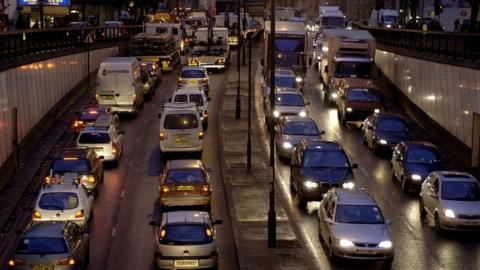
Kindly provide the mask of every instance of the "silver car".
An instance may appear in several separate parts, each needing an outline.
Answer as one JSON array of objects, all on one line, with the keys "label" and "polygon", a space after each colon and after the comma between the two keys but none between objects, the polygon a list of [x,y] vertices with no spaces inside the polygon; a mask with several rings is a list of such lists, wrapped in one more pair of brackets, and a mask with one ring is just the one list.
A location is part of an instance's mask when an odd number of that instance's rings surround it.
[{"label": "silver car", "polygon": [[23,270],[32,269],[64,270],[85,269],[89,259],[89,230],[81,228],[73,222],[43,222],[39,223],[32,223],[28,226],[19,243],[14,254],[8,261],[9,269],[19,269]]},{"label": "silver car", "polygon": [[378,205],[368,193],[361,189],[342,189],[332,188],[321,202],[318,212],[318,232],[320,240],[325,242],[328,248],[330,260],[339,257],[352,259],[373,260],[384,260],[388,266],[393,262],[394,256],[394,248],[390,231],[387,225],[391,222],[385,220]]},{"label": "silver car", "polygon": [[437,231],[448,230],[471,230],[480,231],[480,186],[477,180],[470,174],[461,172],[447,171],[436,171],[431,173],[422,184],[420,195],[419,210],[422,217],[427,216],[428,219],[433,219],[435,223],[435,228]]},{"label": "silver car", "polygon": [[223,223],[219,220],[213,221],[208,213],[203,211],[173,211],[164,213],[160,221],[151,221],[149,224],[156,227],[155,238],[156,245],[155,258],[154,257],[156,267],[163,269],[192,269],[215,268],[217,264],[218,255],[217,250],[215,230],[214,225]]},{"label": "silver car", "polygon": [[290,159],[292,155],[294,147],[303,139],[321,139],[321,135],[324,134],[324,131],[320,131],[317,125],[313,119],[309,117],[291,116],[286,116],[281,118],[275,128],[276,134],[276,145],[280,158]]},{"label": "silver car", "polygon": [[271,120],[275,124],[277,123],[281,116],[293,116],[308,117],[308,109],[307,107],[310,103],[305,102],[301,93],[297,89],[293,88],[281,88],[276,90],[275,97],[275,108],[273,112],[271,112],[271,101],[268,97],[265,102],[265,117],[266,123],[270,123]]}]

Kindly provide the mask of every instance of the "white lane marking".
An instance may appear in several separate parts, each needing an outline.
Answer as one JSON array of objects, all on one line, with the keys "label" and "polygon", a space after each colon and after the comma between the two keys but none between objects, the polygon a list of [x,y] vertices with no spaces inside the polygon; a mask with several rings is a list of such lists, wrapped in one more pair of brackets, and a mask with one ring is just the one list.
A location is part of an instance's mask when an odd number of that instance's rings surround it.
[{"label": "white lane marking", "polygon": [[124,198],[125,194],[125,190],[122,190],[121,195],[120,193],[120,198]]},{"label": "white lane marking", "polygon": [[112,234],[111,234],[113,238],[116,234],[116,228],[115,226],[112,230]]}]

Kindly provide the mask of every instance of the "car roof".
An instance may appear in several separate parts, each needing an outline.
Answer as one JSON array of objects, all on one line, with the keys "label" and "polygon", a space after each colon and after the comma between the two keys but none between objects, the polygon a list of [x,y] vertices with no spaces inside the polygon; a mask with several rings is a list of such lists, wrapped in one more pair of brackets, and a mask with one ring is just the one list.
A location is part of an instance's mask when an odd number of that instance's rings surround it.
[{"label": "car roof", "polygon": [[401,119],[406,121],[406,120],[402,115],[393,113],[381,113],[377,114],[374,114],[378,117],[376,118],[394,118]]},{"label": "car roof", "polygon": [[188,102],[178,103],[166,102],[168,103],[164,103],[164,110],[165,112],[176,111],[189,111],[189,110],[193,111],[198,112],[197,106],[196,104],[192,102]]},{"label": "car roof", "polygon": [[428,148],[439,151],[438,150],[438,149],[435,145],[430,142],[424,141],[404,141],[406,142],[402,142],[407,149],[424,148]]},{"label": "car roof", "polygon": [[81,134],[90,133],[108,133],[108,127],[89,126],[88,126],[83,128],[85,129],[79,133]]},{"label": "car roof", "polygon": [[168,224],[177,223],[203,223],[201,224],[209,223],[210,218],[208,212],[202,211],[171,211],[163,214],[162,222],[163,220],[168,226]]},{"label": "car roof", "polygon": [[205,68],[201,66],[183,66],[182,69],[182,71],[187,70],[196,70],[205,71]]},{"label": "car roof", "polygon": [[66,183],[56,183],[58,184],[44,185],[40,191],[40,193],[63,192],[71,192],[76,193],[78,190],[80,184]]},{"label": "car roof", "polygon": [[279,93],[300,93],[298,89],[297,88],[289,87],[276,87],[276,91],[274,92]]},{"label": "car roof", "polygon": [[353,78],[344,78],[343,81],[348,84],[348,87],[351,88],[362,88],[375,89],[379,89],[373,80],[369,79]]},{"label": "car roof", "polygon": [[277,77],[290,76],[294,77],[295,76],[294,72],[290,69],[278,69],[276,70],[275,71],[275,76]]},{"label": "car roof", "polygon": [[167,161],[167,167],[170,169],[184,169],[199,168],[203,169],[203,164],[201,160],[189,159],[180,159],[178,160],[171,160]]},{"label": "car roof", "polygon": [[25,237],[31,238],[40,237],[63,237],[63,231],[65,226],[65,222],[41,222],[33,224],[32,225],[29,229],[25,234]]},{"label": "car roof", "polygon": [[54,159],[61,159],[70,157],[75,158],[80,158],[82,159],[87,158],[89,151],[88,149],[84,148],[64,148],[55,152]]},{"label": "car roof", "polygon": [[465,181],[478,183],[477,179],[472,175],[468,173],[464,172],[454,171],[436,171],[435,173],[439,176],[442,181],[452,181],[465,182]]},{"label": "car roof", "polygon": [[359,56],[343,55],[339,55],[334,57],[334,61],[350,61],[363,62],[367,63],[369,62],[373,62],[373,59],[371,58],[367,58]]},{"label": "car roof", "polygon": [[306,142],[307,149],[319,149],[332,151],[334,150],[339,151],[343,151],[343,149],[338,142],[334,141],[330,141],[321,139],[314,139],[310,140],[305,140]]},{"label": "car roof", "polygon": [[336,195],[337,199],[337,203],[340,205],[377,205],[377,204],[373,198],[365,191],[361,189],[356,188],[350,189],[338,188],[334,188],[334,194]]}]

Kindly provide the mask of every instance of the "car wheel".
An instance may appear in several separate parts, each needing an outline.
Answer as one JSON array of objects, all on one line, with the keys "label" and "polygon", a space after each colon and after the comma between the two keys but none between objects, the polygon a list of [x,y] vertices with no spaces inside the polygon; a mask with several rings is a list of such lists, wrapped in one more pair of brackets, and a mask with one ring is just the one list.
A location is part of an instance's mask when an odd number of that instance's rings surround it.
[{"label": "car wheel", "polygon": [[419,204],[419,213],[421,218],[422,216],[422,218],[426,216],[426,213],[424,204],[421,198],[420,197]]},{"label": "car wheel", "polygon": [[206,130],[208,129],[208,120],[204,122],[203,125],[203,129]]},{"label": "car wheel", "polygon": [[366,145],[367,147],[367,141],[365,136],[362,132],[362,141],[363,145]]},{"label": "car wheel", "polygon": [[409,189],[410,185],[408,180],[403,176],[401,178],[401,184],[402,190],[404,193],[408,193],[409,191]]},{"label": "car wheel", "polygon": [[298,203],[299,208],[304,209],[306,209],[308,203],[307,200],[304,199],[301,195],[297,193]]},{"label": "car wheel", "polygon": [[383,262],[382,269],[391,269],[394,259],[393,257],[388,259],[387,259]]},{"label": "car wheel", "polygon": [[206,212],[211,213],[211,203],[208,203],[205,208]]},{"label": "car wheel", "polygon": [[290,189],[292,193],[296,193],[296,190],[294,184],[293,185],[294,180],[292,176],[290,176]]},{"label": "car wheel", "polygon": [[434,221],[435,231],[441,233],[443,231],[441,227],[440,220],[438,214],[439,213],[435,213]]},{"label": "car wheel", "polygon": [[336,257],[333,250],[333,245],[331,240],[329,240],[328,249],[328,256],[331,261],[335,261],[336,259]]},{"label": "car wheel", "polygon": [[90,261],[90,248],[87,248],[87,250],[84,261],[82,264],[82,268],[85,269],[86,269]]},{"label": "car wheel", "polygon": [[378,145],[376,143],[372,143],[372,147],[371,147],[374,154],[376,155],[380,154],[379,153]]}]

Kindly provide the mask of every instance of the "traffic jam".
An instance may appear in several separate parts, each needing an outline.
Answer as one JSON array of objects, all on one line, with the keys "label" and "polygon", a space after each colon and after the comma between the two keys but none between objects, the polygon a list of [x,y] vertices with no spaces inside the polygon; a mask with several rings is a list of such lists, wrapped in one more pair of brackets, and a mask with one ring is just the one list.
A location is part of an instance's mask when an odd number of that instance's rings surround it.
[{"label": "traffic jam", "polygon": [[[119,166],[126,147],[125,132],[121,127],[124,120],[138,121],[140,113],[148,103],[159,108],[157,123],[143,132],[158,133],[158,146],[163,164],[157,181],[158,201],[161,217],[148,221],[154,231],[154,267],[160,269],[217,269],[219,256],[216,227],[224,222],[212,216],[212,195],[216,192],[210,180],[211,169],[202,160],[205,139],[208,135],[211,96],[214,89],[211,85],[211,74],[226,72],[229,66],[231,50],[239,46],[235,27],[225,27],[225,15],[219,15],[214,26],[207,27],[207,17],[204,12],[194,12],[176,22],[154,22],[145,24],[145,31],[132,38],[128,56],[105,58],[99,66],[93,101],[76,113],[71,129],[75,135],[73,146],[55,150],[32,211],[31,222],[21,233],[21,239],[8,260],[9,269],[87,269],[90,259],[90,224],[96,217],[93,204],[103,192],[104,172]],[[384,266],[391,268],[395,257],[394,231],[390,229],[391,221],[371,194],[356,181],[358,164],[353,161],[340,141],[326,139],[330,129],[316,120],[313,104],[321,101],[306,97],[306,93],[318,89],[309,89],[307,73],[319,77],[324,102],[320,106],[335,110],[340,129],[359,129],[361,142],[377,156],[390,161],[392,180],[397,182],[404,193],[418,198],[419,219],[433,223],[433,230],[439,233],[452,230],[473,231],[480,229],[480,185],[474,176],[465,172],[446,170],[446,161],[438,147],[429,141],[417,140],[408,120],[402,115],[390,112],[382,104],[381,90],[374,80],[379,76],[375,62],[376,41],[368,31],[345,29],[345,15],[330,7],[321,11],[319,24],[306,28],[305,23],[292,20],[275,21],[275,36],[271,35],[270,21],[265,21],[262,60],[258,64],[263,71],[260,94],[264,118],[260,119],[274,135],[274,144],[281,175],[286,175],[291,196],[301,211],[309,211],[313,201],[316,205],[315,235],[324,247],[326,257],[332,261],[340,259],[383,261]],[[163,98],[164,104],[152,104],[168,73],[176,73],[174,94]],[[274,74],[269,73],[269,65],[272,61],[276,64]],[[272,37],[275,48],[269,48]],[[253,27],[243,32],[259,30]],[[308,52],[311,45],[314,55]],[[270,86],[273,78],[275,87]]]}]

